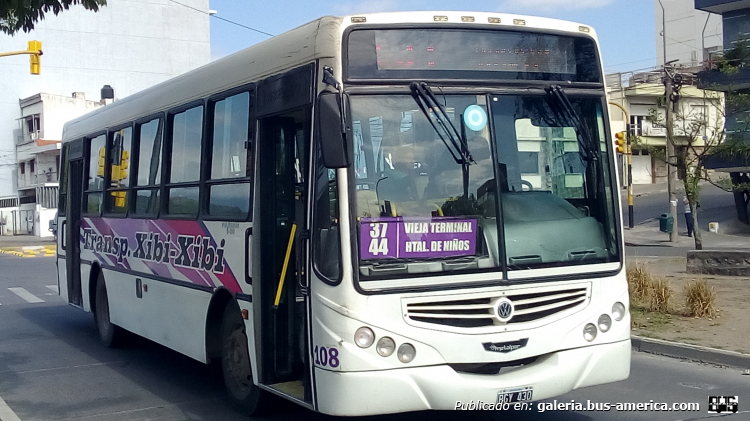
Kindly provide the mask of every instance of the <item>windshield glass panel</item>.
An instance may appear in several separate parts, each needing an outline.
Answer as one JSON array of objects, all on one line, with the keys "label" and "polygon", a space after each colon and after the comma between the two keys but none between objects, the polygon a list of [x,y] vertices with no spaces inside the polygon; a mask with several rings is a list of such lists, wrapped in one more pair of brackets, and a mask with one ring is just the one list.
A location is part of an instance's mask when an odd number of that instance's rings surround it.
[{"label": "windshield glass panel", "polygon": [[496,96],[491,100],[500,173],[506,261],[509,270],[529,268],[616,261],[617,255],[611,182],[607,157],[600,98],[570,99],[571,111],[579,120],[582,127],[578,128],[554,111],[555,100],[547,96]]},{"label": "windshield glass panel", "polygon": [[[576,129],[560,120],[549,105],[550,96],[522,96],[446,95],[437,94],[436,99],[446,113],[421,106],[416,95],[351,95],[351,107],[354,144],[354,171],[355,199],[353,204],[358,238],[359,273],[362,280],[402,277],[407,275],[484,270],[499,271],[504,263],[510,270],[616,261],[617,257],[610,178],[604,176],[606,155],[600,99],[571,99],[575,111],[586,126],[594,158],[584,159]],[[490,133],[489,119],[494,120],[495,134]],[[498,229],[498,219],[505,220],[503,230]],[[443,128],[451,124],[456,128],[452,131]]]},{"label": "windshield glass panel", "polygon": [[[495,231],[495,214],[484,215],[483,207],[477,203],[477,192],[491,184],[494,174],[490,148],[485,96],[437,96],[446,111],[445,116],[468,141],[452,138],[437,122],[435,113],[422,109],[413,96],[352,96],[351,103],[353,122],[357,228],[360,236],[360,272],[363,278],[496,267],[498,263],[496,241],[494,246],[487,246],[483,232],[488,229]],[[475,119],[484,120],[468,127],[460,120],[467,110],[476,112]],[[460,151],[455,146],[467,149],[474,162],[463,166]]]}]

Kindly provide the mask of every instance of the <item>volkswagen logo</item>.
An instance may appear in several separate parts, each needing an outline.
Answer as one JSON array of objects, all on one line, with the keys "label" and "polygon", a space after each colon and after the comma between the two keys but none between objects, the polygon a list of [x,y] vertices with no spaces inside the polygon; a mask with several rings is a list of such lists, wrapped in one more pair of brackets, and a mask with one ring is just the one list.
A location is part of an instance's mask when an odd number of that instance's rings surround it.
[{"label": "volkswagen logo", "polygon": [[498,318],[501,322],[506,323],[513,317],[514,309],[513,303],[507,298],[504,297],[497,301],[496,310],[496,314]]}]

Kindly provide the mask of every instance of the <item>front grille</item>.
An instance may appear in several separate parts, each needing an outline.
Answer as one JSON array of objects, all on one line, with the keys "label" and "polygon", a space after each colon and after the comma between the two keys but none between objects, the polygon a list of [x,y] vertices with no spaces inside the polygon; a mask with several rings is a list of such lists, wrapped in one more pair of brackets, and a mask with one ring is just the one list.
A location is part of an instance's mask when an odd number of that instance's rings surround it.
[{"label": "front grille", "polygon": [[[528,322],[538,321],[571,309],[585,306],[589,295],[589,284],[575,286],[535,288],[523,288],[494,293],[474,294],[470,298],[460,299],[454,297],[430,297],[405,299],[406,305],[406,319],[417,322],[464,328],[475,328],[491,326],[510,326]],[[497,312],[498,304],[505,297],[512,302],[514,310],[511,319],[503,322]]]}]

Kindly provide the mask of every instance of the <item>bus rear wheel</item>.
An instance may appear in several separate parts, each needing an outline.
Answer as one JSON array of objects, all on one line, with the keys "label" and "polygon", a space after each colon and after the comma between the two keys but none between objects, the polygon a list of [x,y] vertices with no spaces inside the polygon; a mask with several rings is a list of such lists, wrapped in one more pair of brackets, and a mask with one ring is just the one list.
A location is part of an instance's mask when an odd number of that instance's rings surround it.
[{"label": "bus rear wheel", "polygon": [[247,338],[244,321],[237,306],[230,304],[225,307],[222,322],[222,343],[221,364],[224,381],[230,400],[239,410],[248,415],[258,415],[266,412],[270,396],[254,384],[252,370],[250,364]]},{"label": "bus rear wheel", "polygon": [[121,328],[111,323],[110,319],[108,297],[104,276],[101,271],[98,275],[95,293],[94,320],[97,327],[101,341],[108,347],[113,348],[122,345],[124,341],[125,331]]}]

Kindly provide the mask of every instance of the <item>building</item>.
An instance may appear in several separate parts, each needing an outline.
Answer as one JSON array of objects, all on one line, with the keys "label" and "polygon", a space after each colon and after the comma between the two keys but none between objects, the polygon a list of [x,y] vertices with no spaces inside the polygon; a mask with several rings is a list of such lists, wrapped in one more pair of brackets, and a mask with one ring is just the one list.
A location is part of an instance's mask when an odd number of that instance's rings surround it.
[{"label": "building", "polygon": [[0,51],[26,50],[28,40],[42,41],[41,75],[30,75],[28,56],[0,57],[0,144],[0,235],[32,233],[36,235],[50,235],[47,230],[49,212],[39,210],[49,208],[51,197],[57,197],[59,146],[64,122],[98,106],[101,88],[106,85],[113,87],[115,99],[124,97],[210,62],[210,34],[208,0],[144,0],[139,1],[111,0],[95,14],[77,5],[57,15],[47,14],[31,33],[19,33],[14,36],[0,35]]},{"label": "building", "polygon": [[[667,181],[667,165],[665,161],[666,132],[665,121],[665,87],[662,81],[664,76],[663,71],[628,74],[625,78],[618,74],[608,76],[608,92],[610,101],[624,108],[629,113],[629,120],[625,121],[625,116],[619,107],[610,106],[610,116],[614,132],[628,130],[639,139],[632,149],[631,162],[633,184],[648,184]],[[683,83],[674,115],[675,156],[679,157],[687,153],[686,145],[691,144],[699,150],[708,142],[716,139],[723,122],[722,109],[723,105],[721,93],[699,89],[697,85],[697,78],[688,71],[682,70],[681,75]],[[626,184],[627,177],[622,177],[623,184]]]},{"label": "building", "polygon": [[[692,0],[654,0],[655,14],[655,40],[657,56],[657,65],[674,60],[679,64],[686,67],[697,67],[710,58],[710,54],[722,51],[722,39],[723,23],[721,17],[695,8]],[[666,49],[666,60],[663,58]],[[662,37],[662,30],[666,36]]]},{"label": "building", "polygon": [[[750,33],[750,2],[741,0],[693,0],[696,9],[715,14],[723,19],[723,47],[725,51],[733,48],[740,39],[747,40]],[[731,99],[732,95],[737,93],[750,94],[750,71],[748,67],[740,68],[737,74],[729,77],[712,68],[712,63],[707,63],[703,72],[698,74],[701,86],[723,92]],[[733,158],[712,157],[705,166],[718,172],[728,173],[734,184],[750,183],[750,161],[739,157]],[[747,207],[750,202],[750,190],[733,191],[738,219],[745,224],[750,224],[750,214]],[[726,127],[727,133],[746,131],[745,123],[738,118],[727,118]],[[750,143],[750,133],[745,132],[743,136]]]}]

